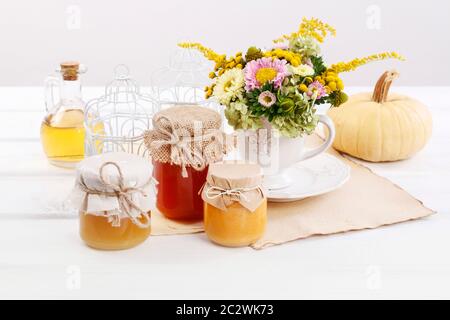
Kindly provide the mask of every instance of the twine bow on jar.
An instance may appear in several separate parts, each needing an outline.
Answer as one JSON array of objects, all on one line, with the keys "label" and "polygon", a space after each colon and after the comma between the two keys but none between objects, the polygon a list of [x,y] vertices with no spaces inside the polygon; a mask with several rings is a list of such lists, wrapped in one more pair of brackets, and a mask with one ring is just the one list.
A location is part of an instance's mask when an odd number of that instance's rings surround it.
[{"label": "twine bow on jar", "polygon": [[205,191],[205,195],[207,198],[212,200],[221,197],[225,196],[228,197],[238,200],[242,199],[246,201],[249,201],[246,195],[249,191],[258,190],[262,189],[261,188],[260,186],[251,187],[247,188],[242,188],[226,189],[216,186],[208,186]]},{"label": "twine bow on jar", "polygon": [[[168,116],[160,115],[154,118],[154,127],[153,131],[155,134],[153,138],[148,144],[151,151],[158,150],[164,146],[170,147],[170,163],[181,166],[182,170],[182,177],[188,177],[186,166],[190,166],[199,171],[204,169],[211,159],[217,157],[216,153],[223,154],[224,147],[223,138],[223,134],[220,130],[214,129],[210,129],[202,133],[201,122],[199,128],[194,128],[194,137],[186,128],[177,129],[175,125]],[[167,121],[168,129],[163,125],[161,120]]]},{"label": "twine bow on jar", "polygon": [[[78,183],[81,190],[85,192],[84,205],[83,205],[85,213],[87,209],[88,195],[97,195],[107,197],[116,197],[120,208],[119,213],[109,215],[108,218],[113,227],[119,227],[121,221],[120,212],[126,215],[136,225],[141,228],[148,228],[150,225],[150,214],[138,206],[132,199],[132,194],[139,193],[145,197],[147,196],[144,188],[151,184],[155,185],[153,177],[146,183],[139,187],[127,187],[124,182],[124,176],[120,167],[116,162],[109,161],[102,164],[99,169],[99,178],[102,185],[102,190],[95,189],[88,187],[84,180],[83,176],[80,176]],[[116,184],[106,180],[104,176],[104,169],[108,166],[114,166],[118,172],[118,183]],[[145,222],[141,222],[138,217],[144,217]],[[131,212],[135,210],[140,214],[136,215]],[[105,191],[109,189],[114,191]]]},{"label": "twine bow on jar", "polygon": [[236,203],[238,203],[249,211],[254,212],[263,202],[266,197],[266,191],[262,185],[263,181],[262,170],[257,164],[235,161],[227,161],[223,162],[218,162],[210,165],[206,182],[200,191],[202,198],[204,202],[227,213],[229,207]]}]

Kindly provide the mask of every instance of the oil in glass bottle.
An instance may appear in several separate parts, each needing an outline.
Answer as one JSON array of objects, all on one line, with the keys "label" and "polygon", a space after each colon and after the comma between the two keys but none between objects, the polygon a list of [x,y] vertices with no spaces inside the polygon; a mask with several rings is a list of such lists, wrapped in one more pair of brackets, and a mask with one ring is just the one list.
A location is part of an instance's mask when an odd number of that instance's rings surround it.
[{"label": "oil in glass bottle", "polygon": [[[81,83],[79,77],[83,71],[78,62],[64,62],[60,64],[60,74],[56,77],[48,77],[46,84],[46,103],[47,113],[41,125],[41,139],[44,151],[50,163],[58,166],[71,168],[84,158],[84,141],[85,135],[84,124],[84,110],[85,104],[82,99],[81,92]],[[54,101],[54,89],[57,84],[59,87],[59,100],[56,104]]]}]

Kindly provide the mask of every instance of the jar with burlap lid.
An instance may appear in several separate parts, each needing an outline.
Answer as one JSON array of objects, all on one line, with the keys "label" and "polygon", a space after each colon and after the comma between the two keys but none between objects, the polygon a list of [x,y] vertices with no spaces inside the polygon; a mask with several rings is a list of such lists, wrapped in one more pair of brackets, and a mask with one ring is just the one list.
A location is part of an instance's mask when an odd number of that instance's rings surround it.
[{"label": "jar with burlap lid", "polygon": [[255,242],[263,236],[267,221],[267,203],[266,192],[262,185],[263,179],[262,168],[256,164],[244,162],[230,161],[216,163],[211,165],[208,172],[207,181],[202,190],[202,198],[204,201],[204,219],[205,231],[210,240],[218,244],[231,247],[247,246]]},{"label": "jar with burlap lid", "polygon": [[222,160],[227,145],[225,136],[221,130],[222,120],[220,114],[209,108],[193,105],[177,105],[158,112],[153,118],[153,129],[146,132],[144,139],[147,148],[152,159],[154,168],[153,175],[158,183],[157,207],[167,218],[179,220],[201,220],[203,216],[202,202],[199,192],[206,180],[207,171],[209,164]]},{"label": "jar with burlap lid", "polygon": [[154,204],[155,183],[153,178],[151,165],[143,158],[136,155],[120,152],[113,152],[89,157],[78,164],[76,183],[70,198],[73,205],[79,208],[80,224],[80,235],[86,244],[97,249],[112,250],[131,248],[143,242],[150,234],[150,221],[151,209]]}]

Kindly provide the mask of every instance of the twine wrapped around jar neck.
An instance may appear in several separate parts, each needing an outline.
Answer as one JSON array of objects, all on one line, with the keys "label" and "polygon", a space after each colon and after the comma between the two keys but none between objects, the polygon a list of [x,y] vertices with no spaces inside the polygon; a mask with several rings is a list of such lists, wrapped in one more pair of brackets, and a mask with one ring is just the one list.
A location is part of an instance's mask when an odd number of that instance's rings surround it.
[{"label": "twine wrapped around jar neck", "polygon": [[232,203],[237,202],[252,213],[258,208],[266,197],[266,193],[262,185],[262,175],[260,171],[260,167],[255,164],[237,163],[231,162],[215,163],[210,166],[206,183],[201,191],[203,200],[207,203],[223,211],[227,211],[227,209]]},{"label": "twine wrapped around jar neck", "polygon": [[150,163],[145,159],[136,155],[123,152],[111,152],[88,157],[77,165],[77,176],[73,190],[67,200],[83,214],[104,217],[114,227],[120,227],[122,219],[128,219],[138,227],[145,228],[150,227],[150,212],[154,205],[154,199],[156,192],[156,182],[152,176],[152,168]]},{"label": "twine wrapped around jar neck", "polygon": [[221,119],[218,113],[205,107],[193,106],[176,106],[157,113],[153,119],[153,129],[144,133],[144,140],[147,148],[153,160],[165,163],[169,163],[181,166],[183,178],[188,176],[186,167],[191,167],[198,171],[203,170],[208,164],[221,160],[227,148],[224,133],[220,130],[221,124]]},{"label": "twine wrapped around jar neck", "polygon": [[[141,228],[148,228],[150,225],[150,218],[149,213],[140,208],[131,198],[131,194],[135,193],[139,193],[145,197],[146,195],[144,188],[150,184],[154,183],[154,179],[150,177],[149,181],[140,187],[126,187],[124,183],[124,179],[122,171],[119,165],[114,162],[106,162],[99,168],[99,177],[105,188],[105,190],[109,188],[113,190],[112,192],[101,190],[92,189],[87,186],[82,175],[78,181],[79,186],[86,194],[83,204],[83,211],[87,211],[87,197],[90,195],[99,195],[109,197],[116,197],[120,206],[120,211],[128,216],[134,224]],[[114,184],[105,180],[103,173],[104,168],[109,165],[114,166],[118,172],[118,183]],[[112,215],[109,217],[113,227],[120,227],[120,215]],[[130,212],[134,209],[138,211],[140,216],[145,218],[146,222],[142,222]]]}]

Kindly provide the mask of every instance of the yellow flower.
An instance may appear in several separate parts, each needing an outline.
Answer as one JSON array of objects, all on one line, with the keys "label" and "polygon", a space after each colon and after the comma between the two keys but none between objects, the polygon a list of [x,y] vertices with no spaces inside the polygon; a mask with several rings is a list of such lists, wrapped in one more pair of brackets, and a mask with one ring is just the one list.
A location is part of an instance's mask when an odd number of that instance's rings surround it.
[{"label": "yellow flower", "polygon": [[272,50],[265,53],[264,52],[264,57],[270,57],[277,58],[281,60],[285,60],[289,62],[292,66],[296,67],[300,65],[302,58],[301,56],[293,52],[287,50],[279,49],[281,48],[277,48]]},{"label": "yellow flower", "polygon": [[329,82],[327,85],[330,90],[332,91],[336,91],[337,89],[337,83],[333,81],[334,82]]},{"label": "yellow flower", "polygon": [[260,68],[257,72],[255,76],[256,80],[261,84],[264,84],[271,81],[277,76],[278,72],[273,68]]},{"label": "yellow flower", "polygon": [[300,91],[305,92],[309,91],[308,90],[308,88],[305,84],[301,84],[299,87]]},{"label": "yellow flower", "polygon": [[210,85],[212,86],[207,86],[204,88],[205,94],[205,98],[207,99],[211,97],[213,93],[214,85]]},{"label": "yellow flower", "polygon": [[339,73],[353,71],[359,67],[374,61],[379,61],[389,59],[391,58],[400,60],[404,62],[405,58],[399,54],[395,52],[384,52],[379,54],[374,54],[366,57],[354,59],[348,62],[341,62],[334,64],[330,67],[330,71],[332,71],[335,73]]},{"label": "yellow flower", "polygon": [[326,37],[330,34],[335,37],[337,31],[331,26],[315,18],[307,19],[308,18],[303,18],[301,23],[297,32],[292,33],[289,35],[285,35],[273,41],[276,43],[301,37],[311,36],[319,42],[322,43]]},{"label": "yellow flower", "polygon": [[314,79],[314,80],[319,82],[320,84],[324,85],[326,84],[324,78],[323,80],[322,76],[316,76]]},{"label": "yellow flower", "polygon": [[316,76],[314,80],[318,81],[323,85],[325,86],[328,92],[342,91],[344,88],[344,84],[343,82],[336,73],[332,70],[326,70],[322,75],[318,76]]}]

